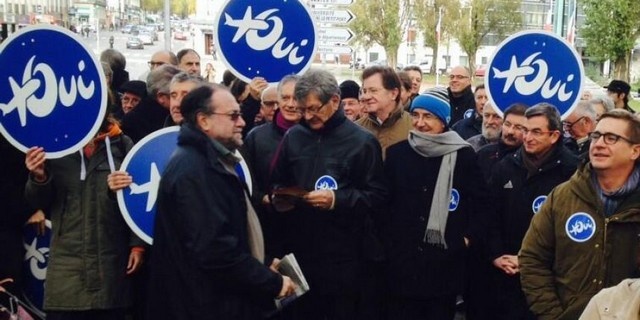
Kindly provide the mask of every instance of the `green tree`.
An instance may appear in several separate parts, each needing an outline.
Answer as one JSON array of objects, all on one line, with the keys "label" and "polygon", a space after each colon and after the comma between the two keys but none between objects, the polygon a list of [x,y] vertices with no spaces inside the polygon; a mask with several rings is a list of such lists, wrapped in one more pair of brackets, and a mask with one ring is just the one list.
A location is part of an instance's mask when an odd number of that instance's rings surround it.
[{"label": "green tree", "polygon": [[459,12],[459,2],[447,0],[415,0],[414,5],[414,16],[418,27],[422,32],[425,47],[430,47],[433,51],[433,60],[431,64],[431,74],[435,74],[437,65],[437,57],[439,56],[438,47],[438,40],[436,34],[436,29],[440,15],[440,40],[441,42],[449,36],[456,26],[455,22]]},{"label": "green tree", "polygon": [[195,0],[172,0],[171,3],[171,7],[172,13],[173,13],[183,18],[187,18],[190,15],[195,13]]},{"label": "green tree", "polygon": [[377,43],[383,47],[387,57],[387,61],[390,66],[395,66],[397,63],[397,55],[399,46],[402,41],[403,30],[405,29],[408,19],[409,8],[407,0],[358,0],[350,7],[357,18],[349,25],[355,33],[356,42],[360,43],[366,48],[372,43]]},{"label": "green tree", "polygon": [[452,35],[456,38],[461,47],[467,54],[469,62],[469,69],[473,71],[476,68],[475,63],[477,51],[482,44],[484,39],[490,34],[495,34],[499,39],[503,39],[509,34],[520,29],[522,24],[521,5],[521,0],[470,0],[467,6],[460,7],[459,12]]},{"label": "green tree", "polygon": [[141,8],[146,11],[151,12],[155,12],[162,11],[163,9],[164,4],[164,0],[141,0]]},{"label": "green tree", "polygon": [[636,41],[640,35],[640,3],[636,0],[582,0],[583,9],[586,16],[585,23],[579,30],[579,34],[585,39],[587,46],[587,51],[590,56],[600,61],[611,60],[614,62],[614,78],[623,80],[629,82],[629,67],[632,50]]}]

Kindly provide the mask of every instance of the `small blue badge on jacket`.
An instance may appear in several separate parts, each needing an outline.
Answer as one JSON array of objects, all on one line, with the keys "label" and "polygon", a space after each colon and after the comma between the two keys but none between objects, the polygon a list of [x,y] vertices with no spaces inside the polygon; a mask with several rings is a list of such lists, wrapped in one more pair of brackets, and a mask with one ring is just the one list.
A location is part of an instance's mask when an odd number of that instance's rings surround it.
[{"label": "small blue badge on jacket", "polygon": [[327,175],[322,175],[315,183],[315,190],[336,190],[338,189],[338,185],[335,179],[331,176]]},{"label": "small blue badge on jacket", "polygon": [[547,197],[546,195],[543,195],[536,197],[532,203],[532,210],[534,214],[537,214],[544,203],[546,201]]},{"label": "small blue badge on jacket", "polygon": [[451,193],[449,207],[449,211],[451,212],[456,210],[458,206],[460,200],[460,196],[459,192],[455,189],[452,188]]},{"label": "small blue badge on jacket", "polygon": [[588,214],[584,212],[577,212],[570,216],[566,223],[565,228],[567,234],[570,239],[576,242],[584,242],[592,238],[595,233],[596,229],[596,224],[594,219]]}]

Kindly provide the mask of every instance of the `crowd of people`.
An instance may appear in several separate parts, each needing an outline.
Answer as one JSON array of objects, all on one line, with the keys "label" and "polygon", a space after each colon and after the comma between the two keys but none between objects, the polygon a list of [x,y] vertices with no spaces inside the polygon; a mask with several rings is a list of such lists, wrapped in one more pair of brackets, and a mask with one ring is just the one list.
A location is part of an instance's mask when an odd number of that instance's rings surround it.
[{"label": "crowd of people", "polygon": [[[1,138],[2,202],[7,209],[0,217],[0,279],[14,278],[4,286],[13,291],[21,285],[22,225],[28,222],[41,227],[45,217],[53,222],[44,300],[47,319],[315,319],[453,319],[457,312],[470,319],[593,319],[600,313],[624,315],[633,304],[610,298],[620,290],[639,287],[632,279],[640,277],[640,168],[640,121],[628,106],[630,85],[617,79],[608,84],[608,96],[585,96],[563,121],[556,107],[544,102],[529,106],[517,102],[500,112],[488,100],[484,85],[473,87],[470,70],[462,66],[451,68],[448,87],[422,90],[422,71],[413,65],[400,72],[380,65],[364,69],[360,81],[339,81],[328,71],[313,68],[300,75],[288,75],[272,86],[259,76],[247,84],[226,71],[221,84],[211,84],[216,73],[211,65],[202,73],[198,52],[188,48],[179,52],[159,51],[152,55],[144,80],[129,80],[124,55],[110,48],[100,56],[110,90],[109,109],[97,136],[78,153],[47,161],[43,149],[35,145],[24,155]],[[178,146],[160,180],[153,246],[145,245],[128,227],[118,209],[115,193],[133,183],[130,174],[117,169],[134,144],[160,128],[180,125]],[[295,294],[296,282],[279,272],[280,258],[293,252],[311,289],[280,311],[273,301]],[[251,191],[233,168],[240,160],[236,150],[246,159],[253,181]]]}]

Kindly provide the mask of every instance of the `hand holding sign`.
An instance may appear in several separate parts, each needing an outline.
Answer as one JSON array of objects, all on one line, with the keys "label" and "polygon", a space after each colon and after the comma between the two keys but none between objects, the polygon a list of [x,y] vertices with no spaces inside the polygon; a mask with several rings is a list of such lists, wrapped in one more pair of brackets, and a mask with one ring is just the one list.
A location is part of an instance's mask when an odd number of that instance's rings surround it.
[{"label": "hand holding sign", "polygon": [[25,162],[27,168],[33,176],[36,181],[41,182],[45,181],[47,178],[45,168],[46,155],[42,147],[33,147],[27,150]]}]

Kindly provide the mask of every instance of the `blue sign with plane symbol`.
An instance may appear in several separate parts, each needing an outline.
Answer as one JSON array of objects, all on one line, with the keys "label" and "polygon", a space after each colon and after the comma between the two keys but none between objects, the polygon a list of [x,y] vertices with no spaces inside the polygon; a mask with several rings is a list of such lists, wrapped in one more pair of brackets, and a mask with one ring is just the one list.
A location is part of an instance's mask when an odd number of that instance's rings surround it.
[{"label": "blue sign with plane symbol", "polygon": [[548,103],[556,107],[563,118],[567,117],[580,100],[581,92],[584,82],[584,69],[580,57],[568,42],[552,33],[540,31],[522,31],[511,36],[499,45],[489,63],[485,80],[488,95],[491,102],[501,115],[510,106],[515,103],[523,103],[529,106],[544,102]]},{"label": "blue sign with plane symbol", "polygon": [[78,36],[61,27],[46,25],[38,25],[24,28],[12,35],[0,45],[0,63],[2,70],[0,77],[0,131],[13,146],[24,152],[34,146],[44,147],[48,159],[59,158],[78,151],[96,135],[104,119],[107,107],[107,93],[106,80],[101,65],[91,50],[84,45]]},{"label": "blue sign with plane symbol", "polygon": [[313,18],[309,10],[302,1],[270,0],[257,1],[249,0],[230,0],[223,6],[214,24],[216,28],[215,41],[222,59],[231,72],[244,81],[248,83],[255,77],[263,77],[270,83],[276,83],[285,76],[291,74],[301,74],[309,68],[314,58],[317,46],[316,39],[316,29]]}]

